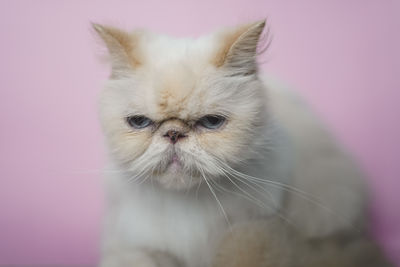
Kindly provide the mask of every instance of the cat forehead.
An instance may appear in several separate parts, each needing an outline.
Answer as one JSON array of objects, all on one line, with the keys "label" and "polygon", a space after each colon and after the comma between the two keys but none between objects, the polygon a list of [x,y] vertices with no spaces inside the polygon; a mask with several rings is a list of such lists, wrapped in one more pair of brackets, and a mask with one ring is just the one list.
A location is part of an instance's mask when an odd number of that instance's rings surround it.
[{"label": "cat forehead", "polygon": [[146,90],[147,97],[149,104],[152,108],[153,116],[159,119],[164,119],[170,117],[177,117],[187,119],[191,116],[195,116],[202,112],[202,108],[207,105],[205,80],[215,68],[211,65],[211,60],[213,48],[206,39],[193,40],[189,39],[174,39],[162,37],[149,44],[146,50],[146,63],[141,71],[144,85],[142,90]]},{"label": "cat forehead", "polygon": [[170,64],[164,68],[151,72],[147,73],[142,85],[141,89],[146,96],[147,101],[146,105],[148,106],[149,110],[156,119],[165,119],[171,117],[175,117],[185,119],[195,116],[203,111],[211,99],[207,99],[207,84],[204,82],[206,74],[199,73],[193,70],[190,66],[186,66],[178,63],[171,64]]},{"label": "cat forehead", "polygon": [[184,62],[191,65],[193,67],[208,64],[212,61],[212,56],[214,55],[218,45],[215,35],[212,34],[203,36],[197,39],[187,38],[176,38],[163,35],[149,34],[149,37],[141,39],[140,49],[143,54],[144,59],[146,65],[160,66],[167,65],[174,62]]}]

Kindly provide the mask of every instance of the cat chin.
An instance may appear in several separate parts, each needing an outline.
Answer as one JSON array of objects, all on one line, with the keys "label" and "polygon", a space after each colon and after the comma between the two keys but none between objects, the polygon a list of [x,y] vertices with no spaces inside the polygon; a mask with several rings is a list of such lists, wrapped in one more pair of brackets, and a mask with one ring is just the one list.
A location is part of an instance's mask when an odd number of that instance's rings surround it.
[{"label": "cat chin", "polygon": [[173,164],[170,165],[166,171],[162,174],[157,175],[154,180],[158,182],[160,186],[166,189],[176,191],[188,190],[197,186],[201,183],[202,179],[200,175],[194,175],[190,176],[190,175],[184,172],[180,166],[176,166]]}]

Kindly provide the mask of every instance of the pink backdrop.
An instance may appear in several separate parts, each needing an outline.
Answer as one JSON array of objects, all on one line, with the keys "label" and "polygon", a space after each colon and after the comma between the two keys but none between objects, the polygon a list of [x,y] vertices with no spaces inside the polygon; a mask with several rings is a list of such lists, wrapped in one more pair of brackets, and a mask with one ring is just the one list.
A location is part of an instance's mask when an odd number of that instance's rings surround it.
[{"label": "pink backdrop", "polygon": [[187,35],[196,36],[222,25],[231,25],[268,16],[274,37],[273,45],[266,58],[265,69],[303,93],[343,142],[349,147],[368,174],[372,190],[372,218],[374,231],[391,256],[400,263],[400,203],[399,184],[400,164],[399,160],[400,62],[399,52],[400,6],[398,1],[383,0],[271,1],[221,1],[205,0],[196,2],[147,0],[140,3],[132,1],[55,1],[17,1],[0,1],[0,250],[0,264],[62,264],[67,265],[94,264],[98,257],[98,246],[102,201],[100,170],[104,162],[102,140],[96,113],[96,97],[107,74],[107,68],[100,65],[95,56],[98,47],[90,33],[89,20],[104,23],[110,22],[127,28],[142,27],[179,36]]}]

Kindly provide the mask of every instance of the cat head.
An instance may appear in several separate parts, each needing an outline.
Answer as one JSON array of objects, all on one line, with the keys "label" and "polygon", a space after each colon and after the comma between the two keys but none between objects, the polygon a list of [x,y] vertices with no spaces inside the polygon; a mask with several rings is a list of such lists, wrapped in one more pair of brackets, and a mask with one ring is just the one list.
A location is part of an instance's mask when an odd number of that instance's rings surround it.
[{"label": "cat head", "polygon": [[143,179],[149,176],[165,188],[187,189],[207,180],[220,179],[225,173],[224,166],[235,166],[246,163],[257,151],[266,121],[264,88],[257,75],[257,47],[266,22],[262,21],[222,31],[196,39],[175,39],[142,31],[128,33],[116,28],[94,24],[94,28],[103,41],[107,48],[111,66],[111,75],[101,95],[100,106],[100,117],[112,157],[132,178]]}]

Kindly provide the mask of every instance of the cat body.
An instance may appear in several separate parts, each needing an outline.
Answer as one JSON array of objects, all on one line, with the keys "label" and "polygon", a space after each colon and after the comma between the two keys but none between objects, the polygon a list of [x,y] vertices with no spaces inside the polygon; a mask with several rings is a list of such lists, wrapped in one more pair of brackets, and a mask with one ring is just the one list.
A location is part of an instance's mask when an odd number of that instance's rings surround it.
[{"label": "cat body", "polygon": [[306,237],[294,227],[288,224],[280,218],[273,218],[268,220],[254,221],[243,224],[239,224],[226,234],[214,258],[213,267],[244,267],[322,267],[387,267],[392,266],[384,257],[379,247],[365,233],[352,231],[340,231],[330,235],[318,237]]},{"label": "cat body", "polygon": [[257,47],[265,22],[258,22],[226,30],[197,39],[175,39],[139,31],[128,33],[115,28],[93,25],[107,46],[112,67],[112,74],[102,93],[100,101],[100,116],[110,155],[110,169],[107,173],[108,203],[104,229],[102,267],[133,266],[177,266],[198,267],[211,266],[223,236],[237,224],[263,219],[267,220],[281,217],[293,224],[307,237],[327,236],[343,229],[363,230],[365,195],[357,170],[338,146],[302,103],[286,90],[259,77],[256,60]]},{"label": "cat body", "polygon": [[[108,179],[109,187],[112,201],[110,202],[105,239],[105,251],[124,250],[129,253],[132,248],[150,248],[157,251],[166,251],[176,257],[187,266],[210,266],[219,241],[231,225],[253,219],[267,218],[279,210],[283,199],[283,191],[265,186],[267,197],[263,196],[266,203],[256,204],[240,190],[227,183],[218,186],[237,193],[227,193],[214,187],[215,197],[206,183],[188,190],[180,191],[170,191],[150,183],[143,183],[139,185],[132,183],[130,184],[123,180],[130,177],[122,177],[118,174],[114,178],[112,174]],[[257,176],[264,175],[269,172],[265,170]],[[253,169],[246,172],[256,174]],[[262,166],[254,170],[263,170]]]}]

